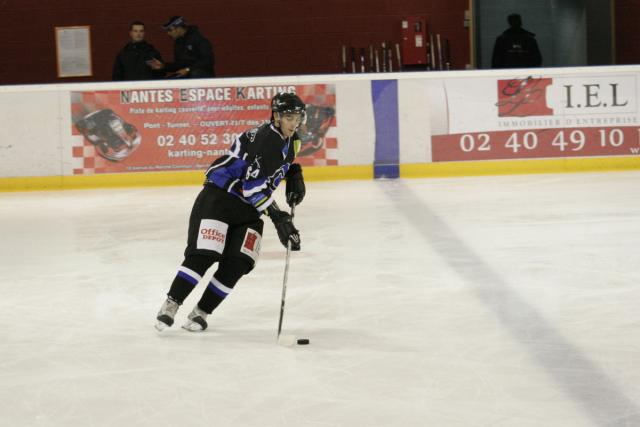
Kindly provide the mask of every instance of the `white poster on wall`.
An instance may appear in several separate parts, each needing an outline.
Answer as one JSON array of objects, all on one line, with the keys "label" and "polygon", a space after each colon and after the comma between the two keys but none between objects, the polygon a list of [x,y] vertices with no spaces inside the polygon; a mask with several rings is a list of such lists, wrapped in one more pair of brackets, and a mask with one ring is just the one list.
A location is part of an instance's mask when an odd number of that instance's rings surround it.
[{"label": "white poster on wall", "polygon": [[92,74],[90,31],[90,26],[75,26],[71,27],[55,27],[55,33],[58,71],[58,78],[68,77],[91,76]]}]

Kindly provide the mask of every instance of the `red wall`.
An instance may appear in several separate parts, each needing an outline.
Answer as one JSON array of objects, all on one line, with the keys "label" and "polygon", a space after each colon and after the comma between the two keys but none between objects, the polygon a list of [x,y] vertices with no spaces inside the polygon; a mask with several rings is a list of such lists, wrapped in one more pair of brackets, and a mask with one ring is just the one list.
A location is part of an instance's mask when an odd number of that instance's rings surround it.
[{"label": "red wall", "polygon": [[[425,16],[431,31],[450,39],[453,69],[462,69],[470,60],[468,29],[463,27],[464,12],[469,6],[469,0],[322,0],[318,1],[248,0],[206,1],[112,0],[108,2],[85,0],[0,0],[0,14],[3,23],[0,27],[0,38],[3,42],[3,62],[0,68],[0,84],[11,84],[110,80],[113,61],[117,52],[128,40],[128,26],[132,20],[143,20],[147,26],[147,40],[158,48],[166,59],[172,59],[172,42],[159,26],[171,15],[181,14],[190,22],[200,27],[201,31],[213,43],[216,56],[216,71],[219,77],[324,73],[336,73],[341,71],[341,45],[362,47],[387,41],[399,42],[400,21],[403,16]],[[90,78],[57,79],[54,26],[91,25],[94,76]]]},{"label": "red wall", "polygon": [[640,0],[615,0],[615,27],[616,63],[621,64],[640,64],[640,34],[637,29],[640,18]]}]

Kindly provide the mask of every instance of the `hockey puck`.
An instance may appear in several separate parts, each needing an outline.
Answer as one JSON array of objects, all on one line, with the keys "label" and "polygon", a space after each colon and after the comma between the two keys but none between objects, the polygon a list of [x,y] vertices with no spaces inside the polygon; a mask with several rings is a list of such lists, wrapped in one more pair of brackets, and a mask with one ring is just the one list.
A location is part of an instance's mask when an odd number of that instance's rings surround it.
[{"label": "hockey puck", "polygon": [[297,342],[298,345],[308,345],[310,342],[310,340],[305,338],[301,339],[298,339]]}]

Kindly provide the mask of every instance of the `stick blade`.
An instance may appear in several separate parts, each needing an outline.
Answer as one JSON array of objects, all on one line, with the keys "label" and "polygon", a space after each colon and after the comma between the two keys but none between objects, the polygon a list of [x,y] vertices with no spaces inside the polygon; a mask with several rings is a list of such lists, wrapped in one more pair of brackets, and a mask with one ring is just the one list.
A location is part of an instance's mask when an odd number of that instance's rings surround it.
[{"label": "stick blade", "polygon": [[287,347],[291,347],[295,345],[296,343],[296,339],[295,335],[284,335],[284,334],[279,336],[277,340],[277,344],[283,346]]}]

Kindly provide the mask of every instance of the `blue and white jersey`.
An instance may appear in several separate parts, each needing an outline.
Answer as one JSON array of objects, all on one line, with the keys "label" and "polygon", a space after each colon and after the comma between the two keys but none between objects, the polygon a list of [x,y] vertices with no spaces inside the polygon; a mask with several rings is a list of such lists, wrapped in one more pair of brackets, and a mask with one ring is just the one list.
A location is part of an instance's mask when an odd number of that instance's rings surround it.
[{"label": "blue and white jersey", "polygon": [[240,135],[231,146],[228,153],[215,160],[206,172],[206,183],[212,184],[240,198],[247,203],[251,204],[260,212],[264,211],[273,201],[273,193],[287,173],[301,146],[301,142],[296,132],[292,137],[287,138],[271,123],[266,123]]}]

